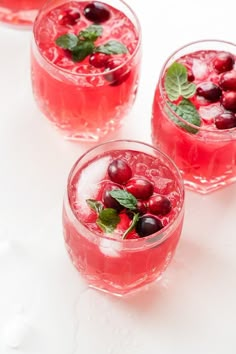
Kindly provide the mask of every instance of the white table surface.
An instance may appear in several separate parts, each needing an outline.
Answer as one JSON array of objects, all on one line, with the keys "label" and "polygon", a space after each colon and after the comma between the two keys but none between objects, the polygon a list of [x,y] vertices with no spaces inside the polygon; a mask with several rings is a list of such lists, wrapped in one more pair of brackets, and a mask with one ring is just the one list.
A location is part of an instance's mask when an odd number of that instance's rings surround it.
[{"label": "white table surface", "polygon": [[[64,247],[61,223],[61,207],[67,175],[72,163],[89,146],[72,144],[64,140],[41,116],[34,102],[31,92],[29,51],[31,34],[0,27],[0,278],[0,354],[204,354],[236,354],[236,348],[236,195],[236,184],[204,197],[186,192],[186,214],[182,237],[174,259],[160,282],[141,292],[124,298],[116,298],[90,289],[71,264]],[[235,15],[231,1],[200,1],[192,2],[181,0],[145,1],[127,0],[139,15],[143,30],[143,62],[140,88],[136,102],[126,124],[117,137],[132,138],[150,142],[150,125],[151,107],[154,90],[162,63],[173,50],[190,41],[199,39],[216,38],[235,41]]]}]

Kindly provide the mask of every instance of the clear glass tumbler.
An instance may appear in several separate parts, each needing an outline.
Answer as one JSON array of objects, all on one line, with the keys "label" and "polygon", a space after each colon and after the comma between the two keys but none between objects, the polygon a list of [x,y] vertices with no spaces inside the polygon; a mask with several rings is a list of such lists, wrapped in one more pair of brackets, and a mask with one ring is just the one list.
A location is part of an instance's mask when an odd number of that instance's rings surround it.
[{"label": "clear glass tumbler", "polygon": [[42,113],[62,132],[64,136],[71,140],[97,141],[109,133],[118,130],[124,118],[132,106],[136,95],[139,79],[141,56],[141,30],[137,16],[127,4],[120,0],[106,0],[102,2],[55,0],[49,0],[41,10],[34,24],[34,38],[32,48],[32,85],[35,99]]},{"label": "clear glass tumbler", "polygon": [[[91,286],[100,290],[118,295],[124,295],[160,278],[173,257],[181,234],[184,214],[184,190],[182,178],[175,164],[161,151],[145,143],[129,140],[118,140],[107,142],[96,146],[88,151],[77,160],[69,174],[63,209],[63,223],[65,243],[70,257],[74,265]],[[115,190],[125,196],[126,201],[117,202],[110,198],[110,192]],[[119,166],[115,173],[111,174],[111,168],[114,164]],[[147,194],[147,185],[152,187]],[[132,205],[134,194],[136,202]]]},{"label": "clear glass tumbler", "polygon": [[[184,178],[186,187],[203,194],[211,192],[236,181],[236,72],[235,68],[236,46],[231,43],[215,40],[206,40],[192,43],[180,48],[169,57],[162,68],[153,103],[152,128],[152,138],[153,144],[161,149],[173,159],[179,168]],[[177,90],[173,95],[173,89]],[[176,80],[180,80],[178,85]]]}]

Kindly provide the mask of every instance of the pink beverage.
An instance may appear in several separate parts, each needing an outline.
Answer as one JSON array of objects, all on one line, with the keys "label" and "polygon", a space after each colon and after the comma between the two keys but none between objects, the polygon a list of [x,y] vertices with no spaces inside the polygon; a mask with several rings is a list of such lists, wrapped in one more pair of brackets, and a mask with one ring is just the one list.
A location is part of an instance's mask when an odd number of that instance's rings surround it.
[{"label": "pink beverage", "polygon": [[187,187],[200,193],[208,193],[236,181],[236,67],[235,63],[236,55],[236,46],[230,43],[219,41],[202,41],[185,46],[171,56],[163,67],[156,90],[153,104],[152,133],[153,143],[160,148],[173,159],[181,171]]},{"label": "pink beverage", "polygon": [[2,22],[14,26],[26,27],[31,26],[37,14],[38,10],[43,4],[46,0],[0,0],[0,22]]},{"label": "pink beverage", "polygon": [[54,125],[60,129],[67,138],[74,140],[97,141],[109,133],[116,131],[120,126],[123,119],[133,104],[137,91],[141,56],[140,49],[140,28],[139,23],[134,13],[122,0],[108,0],[104,3],[83,1],[67,1],[51,0],[44,7],[37,18],[34,28],[34,41],[32,51],[32,83],[35,99],[41,111]]},{"label": "pink beverage", "polygon": [[122,295],[139,288],[155,280],[160,278],[173,256],[180,237],[183,222],[184,194],[182,179],[176,167],[170,159],[160,151],[147,144],[135,141],[120,141],[116,140],[99,145],[85,153],[75,164],[70,173],[64,202],[63,215],[64,236],[67,249],[73,264],[92,287],[118,295]]}]

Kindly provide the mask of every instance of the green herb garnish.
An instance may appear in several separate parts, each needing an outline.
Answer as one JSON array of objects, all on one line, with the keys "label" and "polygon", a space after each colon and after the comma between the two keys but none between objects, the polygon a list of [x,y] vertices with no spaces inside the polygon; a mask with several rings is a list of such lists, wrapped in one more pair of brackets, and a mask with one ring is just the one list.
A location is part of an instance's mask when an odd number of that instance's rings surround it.
[{"label": "green herb garnish", "polygon": [[94,25],[91,25],[84,30],[81,30],[78,35],[78,38],[81,39],[90,40],[94,42],[95,41],[100,37],[102,36],[103,30],[102,26],[100,25],[92,24]]},{"label": "green herb garnish", "polygon": [[115,230],[117,226],[120,221],[120,218],[116,210],[112,208],[106,208],[101,211],[100,212],[98,218],[96,222],[99,227],[105,232],[107,233],[111,233]]},{"label": "green herb garnish", "polygon": [[[88,205],[91,209],[97,213],[98,217],[96,221],[97,225],[106,233],[112,233],[116,228],[120,221],[120,217],[116,209],[110,208],[104,208],[102,203],[93,199],[87,199],[86,201]],[[131,223],[127,230],[123,234],[122,238],[125,239],[128,233],[132,231],[135,227],[139,219],[139,213],[135,213],[137,206],[137,199],[130,193],[124,190],[116,189],[118,190],[113,190],[109,192],[112,197],[129,212],[133,213],[133,218]]]},{"label": "green herb garnish", "polygon": [[128,51],[125,45],[118,41],[114,40],[111,40],[109,41],[103,45],[96,47],[96,52],[100,52],[108,55],[115,54],[126,54]]},{"label": "green herb garnish", "polygon": [[91,199],[87,199],[86,201],[90,208],[95,211],[95,212],[99,214],[102,211],[103,207],[102,203],[98,201]]},{"label": "green herb garnish", "polygon": [[67,34],[63,35],[57,38],[56,40],[56,44],[60,47],[64,49],[66,49],[71,50],[77,46],[79,38],[74,34],[70,33]]},{"label": "green herb garnish", "polygon": [[[185,99],[184,99],[178,104],[180,105],[176,105],[171,102],[167,102],[167,103],[172,110],[179,116],[187,122],[198,127],[200,127],[201,123],[201,120],[198,112],[196,108],[189,100]],[[195,134],[198,132],[198,129],[190,126],[186,124],[177,118],[171,111],[168,107],[166,107],[166,111],[171,120],[172,120],[179,126],[190,133]]]},{"label": "green herb garnish", "polygon": [[98,38],[102,36],[103,31],[103,27],[101,25],[93,24],[83,30],[81,30],[77,36],[75,34],[69,33],[63,35],[57,38],[55,42],[60,47],[71,52],[71,57],[74,62],[80,62],[84,60],[88,56],[96,52],[100,52],[109,55],[119,54],[123,54],[129,52],[125,45],[120,42],[115,40],[111,40],[104,44],[96,47],[95,43]]},{"label": "green herb garnish", "polygon": [[77,42],[79,43],[71,50],[72,60],[76,62],[80,62],[84,60],[87,56],[93,53],[94,48],[94,44],[92,41],[88,40],[82,40]]},{"label": "green herb garnish", "polygon": [[168,97],[170,101],[174,101],[181,97],[188,99],[194,95],[196,91],[196,85],[193,83],[188,82],[188,75],[187,70],[185,66],[177,62],[174,62],[167,70],[164,82],[164,86]]},{"label": "green herb garnish", "polygon": [[116,189],[118,190],[114,190],[110,191],[110,195],[117,201],[119,202],[119,204],[126,208],[130,210],[135,210],[137,206],[137,199],[130,193],[124,190]]},{"label": "green herb garnish", "polygon": [[124,233],[122,237],[124,240],[130,231],[131,232],[134,229],[136,225],[139,220],[139,213],[134,213],[134,215],[132,221],[132,222],[129,227]]}]

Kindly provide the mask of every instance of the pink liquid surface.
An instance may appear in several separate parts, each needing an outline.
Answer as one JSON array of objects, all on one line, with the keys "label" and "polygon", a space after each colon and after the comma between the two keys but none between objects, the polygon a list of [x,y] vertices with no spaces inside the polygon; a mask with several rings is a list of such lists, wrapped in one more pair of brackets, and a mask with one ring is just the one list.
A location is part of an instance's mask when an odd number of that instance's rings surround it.
[{"label": "pink liquid surface", "polygon": [[[68,32],[78,34],[82,30],[93,24],[83,16],[83,10],[89,2],[79,2],[73,1],[60,6],[42,14],[37,21],[34,29],[36,42],[32,52],[32,81],[34,94],[39,107],[46,117],[62,130],[66,136],[72,139],[87,140],[98,140],[121,125],[122,120],[131,107],[135,98],[138,83],[140,59],[140,51],[136,52],[139,41],[139,35],[133,23],[121,11],[109,6],[111,15],[109,20],[101,24],[103,28],[103,36],[96,41],[96,45],[104,44],[109,40],[117,40],[121,42],[127,47],[129,52],[125,54],[112,56],[122,60],[123,69],[127,77],[123,82],[117,85],[110,84],[103,75],[104,69],[99,69],[89,64],[88,56],[83,62],[74,62],[66,55],[64,50],[55,44],[56,38]],[[67,9],[75,9],[80,12],[81,17],[77,24],[73,26],[60,25],[58,19]]]},{"label": "pink liquid surface", "polygon": [[[223,106],[218,102],[211,103],[199,96],[195,95],[190,99],[197,109],[201,118],[201,127],[197,134],[191,134],[182,129],[171,120],[167,115],[165,111],[165,99],[162,94],[160,88],[163,84],[163,77],[156,89],[153,105],[152,130],[152,135],[153,143],[160,148],[174,160],[182,172],[186,186],[203,194],[213,191],[236,180],[236,129],[234,128],[226,131],[217,129],[214,122],[214,118],[218,115],[224,112]],[[198,51],[180,58],[177,61],[183,64],[194,73],[195,78],[194,82],[197,86],[200,83],[208,81],[218,84],[220,75],[214,70],[212,62],[218,51]]]},{"label": "pink liquid surface", "polygon": [[32,24],[35,18],[39,8],[44,4],[45,0],[0,0],[0,21],[10,25],[26,27]]},{"label": "pink liquid surface", "polygon": [[[91,161],[74,175],[69,186],[69,204],[65,201],[63,213],[64,236],[68,252],[75,266],[93,287],[120,295],[127,293],[160,277],[168,265],[174,254],[181,233],[183,220],[183,195],[181,195],[179,182],[174,174],[162,160],[137,151],[122,151],[116,150],[102,155]],[[164,226],[162,230],[151,236],[134,239],[136,232],[132,231],[132,239],[122,240],[122,234],[128,228],[127,220],[121,216],[121,221],[113,233],[104,235],[103,231],[96,225],[96,214],[87,206],[86,198],[100,200],[103,189],[109,178],[107,174],[107,168],[110,162],[116,158],[120,158],[129,163],[134,176],[141,176],[147,178],[154,183],[154,193],[164,194],[171,200],[172,210],[168,215],[160,217]]]}]

